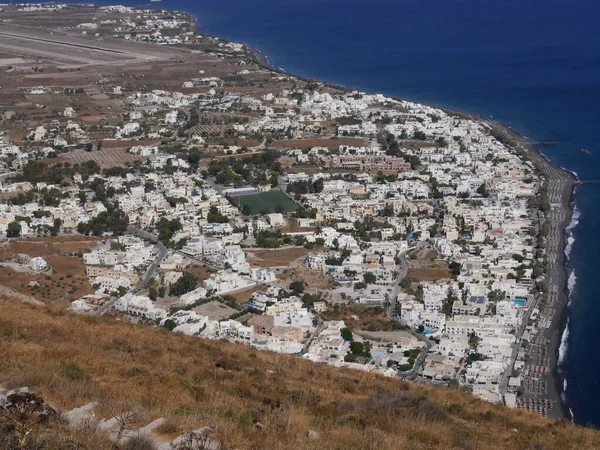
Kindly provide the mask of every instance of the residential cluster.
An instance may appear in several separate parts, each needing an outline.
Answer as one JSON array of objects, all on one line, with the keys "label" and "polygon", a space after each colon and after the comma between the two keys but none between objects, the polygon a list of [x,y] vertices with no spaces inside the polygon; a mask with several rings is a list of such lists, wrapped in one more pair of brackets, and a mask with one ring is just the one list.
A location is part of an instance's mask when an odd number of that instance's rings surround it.
[{"label": "residential cluster", "polygon": [[[110,310],[181,333],[212,339],[226,339],[271,351],[298,355],[316,362],[396,376],[467,385],[481,398],[499,403],[507,393],[519,393],[518,346],[529,337],[528,320],[536,314],[535,302],[544,296],[543,270],[538,261],[540,228],[535,199],[542,185],[534,167],[488,123],[425,105],[303,81],[252,65],[246,46],[197,35],[184,14],[164,18],[154,11],[110,5],[100,10],[123,15],[122,19],[79,24],[77,28],[89,33],[106,26],[130,40],[166,44],[211,42],[214,57],[238,57],[233,78],[203,72],[183,82],[180,90],[157,89],[133,90],[114,83],[103,92],[120,100],[124,111],[118,124],[103,125],[104,136],[100,141],[74,108],[66,108],[50,121],[29,130],[24,145],[18,145],[6,134],[1,135],[0,234],[12,238],[40,235],[89,235],[98,237],[98,246],[80,255],[94,292],[72,303],[72,310],[100,314]],[[76,151],[93,155],[117,144],[126,147],[133,164],[101,169],[94,161],[49,164],[47,160]],[[395,327],[362,323],[358,313],[342,317],[340,310],[365,311],[378,308],[380,320]],[[259,76],[264,84],[258,94],[239,88],[241,80]],[[290,249],[298,255],[281,263],[275,255]],[[40,86],[40,95],[52,88]],[[313,278],[326,284],[312,285]]]}]

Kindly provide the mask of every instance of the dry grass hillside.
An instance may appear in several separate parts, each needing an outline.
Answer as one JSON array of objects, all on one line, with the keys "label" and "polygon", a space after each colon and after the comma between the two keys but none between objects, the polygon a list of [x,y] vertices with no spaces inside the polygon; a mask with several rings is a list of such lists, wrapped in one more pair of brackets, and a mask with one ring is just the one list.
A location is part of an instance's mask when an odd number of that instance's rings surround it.
[{"label": "dry grass hillside", "polygon": [[[571,425],[567,421],[552,422],[531,414],[483,402],[457,389],[411,384],[397,380],[314,364],[299,358],[258,351],[246,346],[198,339],[147,326],[136,326],[94,317],[75,316],[8,301],[0,301],[0,384],[6,388],[27,386],[44,397],[52,406],[65,410],[96,400],[101,403],[98,413],[106,416],[110,408],[119,405],[138,411],[142,423],[164,416],[168,422],[161,427],[161,433],[172,436],[204,426],[214,427],[212,437],[227,444],[227,448],[261,449],[600,449],[600,432]],[[104,441],[96,440],[93,448],[102,448]],[[86,443],[68,448],[91,448]]]}]

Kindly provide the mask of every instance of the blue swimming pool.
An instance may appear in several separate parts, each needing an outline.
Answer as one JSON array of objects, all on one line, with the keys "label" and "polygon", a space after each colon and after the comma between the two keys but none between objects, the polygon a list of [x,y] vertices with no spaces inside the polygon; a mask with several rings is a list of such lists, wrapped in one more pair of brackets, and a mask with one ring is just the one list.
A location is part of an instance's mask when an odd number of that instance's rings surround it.
[{"label": "blue swimming pool", "polygon": [[513,299],[512,302],[518,306],[523,307],[526,305],[526,300],[524,299]]},{"label": "blue swimming pool", "polygon": [[371,354],[373,358],[382,357],[384,357],[387,353],[386,351],[381,349],[378,349],[373,351],[372,350]]}]

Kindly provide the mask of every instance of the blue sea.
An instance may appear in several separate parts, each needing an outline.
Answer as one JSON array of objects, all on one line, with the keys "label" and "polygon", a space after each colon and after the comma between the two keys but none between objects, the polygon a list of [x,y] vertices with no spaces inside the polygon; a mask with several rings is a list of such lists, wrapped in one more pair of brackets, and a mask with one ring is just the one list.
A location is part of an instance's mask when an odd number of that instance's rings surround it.
[{"label": "blue sea", "polygon": [[[508,124],[523,135],[539,141],[556,141],[558,145],[545,147],[542,151],[555,163],[577,173],[581,180],[600,180],[600,33],[597,23],[600,16],[600,2],[593,0],[225,0],[216,1],[165,0],[151,5],[190,12],[197,17],[201,31],[250,44],[261,50],[273,64],[290,72],[356,88],[476,113]],[[561,368],[566,388],[566,401],[576,423],[600,425],[600,299],[596,291],[600,273],[600,185],[585,185],[578,188],[574,197],[576,213],[569,231],[568,266],[570,293],[568,324],[561,348]],[[580,148],[591,150],[592,156],[581,155]]]}]

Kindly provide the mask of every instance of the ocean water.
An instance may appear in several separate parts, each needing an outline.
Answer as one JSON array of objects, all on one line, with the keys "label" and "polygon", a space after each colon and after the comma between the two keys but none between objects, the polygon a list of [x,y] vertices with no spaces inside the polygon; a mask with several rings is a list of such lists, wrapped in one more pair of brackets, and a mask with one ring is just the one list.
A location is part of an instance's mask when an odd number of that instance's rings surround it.
[{"label": "ocean water", "polygon": [[[224,0],[218,1],[165,0],[151,5],[190,12],[197,17],[201,31],[250,44],[261,50],[273,64],[288,71],[361,89],[476,113],[504,122],[526,136],[541,141],[554,141],[558,144],[542,150],[553,162],[577,173],[581,180],[600,180],[600,37],[596,22],[600,16],[600,2],[589,0]],[[565,399],[577,423],[600,425],[600,346],[600,296],[596,292],[600,262],[600,185],[585,185],[578,188],[574,200],[578,212],[568,232],[568,265],[570,297],[568,324],[561,347],[561,370],[566,388]],[[591,150],[592,156],[581,155],[580,148]],[[120,3],[116,1],[98,1],[102,4]],[[122,1],[130,6],[138,3]]]}]

